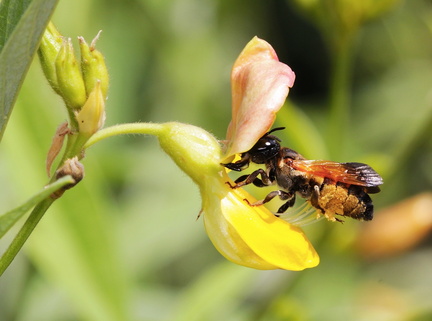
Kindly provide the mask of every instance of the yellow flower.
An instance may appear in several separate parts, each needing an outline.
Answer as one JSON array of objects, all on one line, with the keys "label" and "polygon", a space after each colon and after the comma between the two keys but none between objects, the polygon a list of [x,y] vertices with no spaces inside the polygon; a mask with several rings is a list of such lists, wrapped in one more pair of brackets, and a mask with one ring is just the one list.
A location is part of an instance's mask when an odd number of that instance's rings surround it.
[{"label": "yellow flower", "polygon": [[200,214],[204,221],[207,234],[219,252],[229,260],[240,265],[262,270],[273,269],[301,270],[316,266],[319,262],[319,257],[301,229],[277,217],[263,206],[259,207],[251,207],[245,200],[252,202],[257,201],[243,189],[233,189],[226,183],[231,181],[227,175],[224,167],[220,165],[221,148],[218,142],[211,134],[200,128],[190,125],[178,123],[161,124],[161,128],[156,134],[162,147],[185,173],[189,175],[199,186],[202,199],[202,209]]}]

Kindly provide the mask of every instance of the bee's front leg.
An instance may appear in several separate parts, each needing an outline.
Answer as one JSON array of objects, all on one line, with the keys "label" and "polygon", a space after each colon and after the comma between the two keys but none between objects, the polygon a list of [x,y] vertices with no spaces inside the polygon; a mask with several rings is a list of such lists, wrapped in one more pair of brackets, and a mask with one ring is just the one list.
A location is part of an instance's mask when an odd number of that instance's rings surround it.
[{"label": "bee's front leg", "polygon": [[[233,189],[241,187],[247,185],[251,184],[251,183],[258,187],[263,187],[272,185],[274,182],[263,169],[258,169],[250,174],[241,176],[235,180],[236,184],[232,186],[230,185]],[[258,178],[259,174],[261,177],[261,179]]]}]

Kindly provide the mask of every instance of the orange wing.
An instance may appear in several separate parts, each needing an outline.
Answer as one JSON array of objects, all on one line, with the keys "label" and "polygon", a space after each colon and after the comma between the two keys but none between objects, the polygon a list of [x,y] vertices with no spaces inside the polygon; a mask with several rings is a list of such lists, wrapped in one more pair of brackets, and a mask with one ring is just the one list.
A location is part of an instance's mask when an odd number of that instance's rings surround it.
[{"label": "orange wing", "polygon": [[291,165],[294,169],[318,176],[331,179],[336,182],[368,187],[372,187],[382,185],[383,181],[380,175],[374,171],[371,167],[365,164],[352,162],[350,163],[339,163],[330,161],[314,160],[292,160]]}]

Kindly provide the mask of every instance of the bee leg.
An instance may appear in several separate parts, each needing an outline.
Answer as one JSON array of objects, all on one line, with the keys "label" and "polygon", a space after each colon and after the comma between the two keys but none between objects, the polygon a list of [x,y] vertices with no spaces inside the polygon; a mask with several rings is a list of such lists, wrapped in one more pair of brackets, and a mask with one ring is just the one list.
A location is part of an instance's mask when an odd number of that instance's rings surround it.
[{"label": "bee leg", "polygon": [[[318,185],[314,185],[312,193],[310,200],[311,205],[320,211],[322,215],[325,215],[328,219],[328,212],[326,215],[326,212],[319,204],[320,191],[320,187]],[[342,222],[344,221],[337,218],[332,215],[332,219],[333,217],[335,221]]]},{"label": "bee leg", "polygon": [[[268,185],[264,184],[262,180],[258,178],[255,178],[252,182],[252,184],[258,187],[264,187]],[[246,181],[248,179],[249,175],[245,175],[241,176],[235,180],[235,183],[240,183]],[[245,184],[243,185],[248,185],[246,184]],[[248,184],[250,184],[249,182]]]},{"label": "bee leg", "polygon": [[280,214],[285,212],[288,208],[292,207],[295,203],[296,197],[295,199],[295,194],[293,194],[287,193],[290,194],[291,198],[289,198],[287,202],[286,202],[278,209],[277,213]]},{"label": "bee leg", "polygon": [[344,223],[344,221],[338,218],[334,217],[336,221],[340,223]]},{"label": "bee leg", "polygon": [[[248,175],[244,175],[235,180],[236,185],[232,186],[230,185],[233,189],[241,187],[253,183],[255,186],[260,187],[268,186],[273,184],[273,182],[269,177],[266,172],[262,169],[259,169],[255,171]],[[260,175],[261,175],[261,179],[256,178]]]},{"label": "bee leg", "polygon": [[318,209],[322,210],[320,206],[319,205],[318,201],[320,194],[320,189],[318,185],[314,185],[313,188],[312,194],[310,198],[311,205]]},{"label": "bee leg", "polygon": [[[277,196],[282,200],[290,200],[282,206],[282,207],[286,204],[292,202],[293,202],[294,205],[295,199],[295,195],[282,190],[277,190],[271,192],[262,200],[253,203],[249,203],[249,201],[245,199],[246,202],[251,206],[259,206],[269,202],[274,198]],[[278,213],[282,213],[280,212],[278,211]]]},{"label": "bee leg", "polygon": [[241,171],[246,169],[249,165],[250,161],[250,157],[248,153],[245,153],[240,160],[234,163],[229,163],[225,164],[221,163],[221,165],[229,169],[236,171]]}]

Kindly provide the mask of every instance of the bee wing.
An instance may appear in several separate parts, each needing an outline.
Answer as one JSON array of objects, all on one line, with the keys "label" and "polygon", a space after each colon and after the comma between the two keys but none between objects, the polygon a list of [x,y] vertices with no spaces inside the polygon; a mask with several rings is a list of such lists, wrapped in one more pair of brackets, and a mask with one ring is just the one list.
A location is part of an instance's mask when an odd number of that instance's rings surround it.
[{"label": "bee wing", "polygon": [[292,160],[291,166],[297,170],[322,177],[331,179],[334,181],[349,184],[368,187],[374,187],[383,184],[383,181],[380,175],[369,166],[367,164],[351,162],[352,163],[341,163],[329,161],[315,160]]}]

